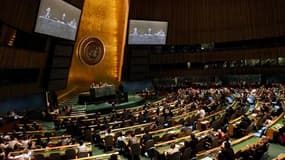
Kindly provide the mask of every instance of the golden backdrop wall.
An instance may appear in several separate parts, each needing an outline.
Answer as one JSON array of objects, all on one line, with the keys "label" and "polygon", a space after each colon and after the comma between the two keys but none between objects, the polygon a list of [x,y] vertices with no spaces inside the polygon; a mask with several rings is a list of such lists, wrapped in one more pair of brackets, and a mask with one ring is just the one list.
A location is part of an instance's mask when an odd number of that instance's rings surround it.
[{"label": "golden backdrop wall", "polygon": [[[113,83],[117,84],[121,78],[121,73],[126,34],[128,16],[129,4],[129,0],[85,0],[81,19],[78,33],[77,38],[75,45],[72,62],[69,74],[68,86],[66,87],[70,90],[75,88],[86,89],[93,81],[98,82],[104,82]],[[101,40],[104,45],[105,53],[102,60],[97,64],[92,66],[82,63],[79,56],[80,52],[78,49],[82,40],[87,37],[96,37]],[[97,55],[96,51],[94,54]]]}]

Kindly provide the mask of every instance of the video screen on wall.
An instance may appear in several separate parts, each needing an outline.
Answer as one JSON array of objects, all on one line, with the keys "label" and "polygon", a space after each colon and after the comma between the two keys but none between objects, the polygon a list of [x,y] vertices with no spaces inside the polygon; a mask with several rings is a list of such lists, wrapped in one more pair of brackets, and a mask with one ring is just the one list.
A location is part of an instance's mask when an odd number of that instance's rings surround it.
[{"label": "video screen on wall", "polygon": [[131,20],[129,21],[128,40],[128,44],[133,45],[162,45],[166,44],[168,22],[164,21],[141,20]]},{"label": "video screen on wall", "polygon": [[66,2],[62,0],[41,0],[37,17],[37,19],[35,27],[35,32],[52,36],[70,40],[75,40],[79,22],[81,14],[81,10]]}]

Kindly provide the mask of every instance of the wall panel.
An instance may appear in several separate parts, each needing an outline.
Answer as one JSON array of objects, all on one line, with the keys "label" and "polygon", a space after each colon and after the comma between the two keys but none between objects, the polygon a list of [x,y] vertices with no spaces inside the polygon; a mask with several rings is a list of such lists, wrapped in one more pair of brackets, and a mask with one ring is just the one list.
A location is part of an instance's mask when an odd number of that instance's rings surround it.
[{"label": "wall panel", "polygon": [[[0,68],[3,69],[16,69],[14,70],[21,69],[40,69],[40,73],[36,76],[38,76],[37,80],[33,82],[28,84],[22,83],[13,84],[5,86],[0,86],[0,100],[3,99],[10,97],[14,97],[19,96],[28,95],[41,92],[42,91],[41,80],[42,75],[43,77],[45,65],[46,53],[40,52],[31,51],[9,47],[6,47],[0,46]],[[8,76],[6,75],[0,75],[0,77],[3,76]],[[21,77],[17,77],[20,78],[25,78],[25,76]]]},{"label": "wall panel", "polygon": [[29,32],[33,32],[33,27],[36,19],[37,11],[38,6],[40,1],[38,0],[3,0],[1,1],[0,10],[0,20],[6,24],[7,24],[23,31]]},{"label": "wall panel", "polygon": [[169,22],[168,39],[168,44],[191,44],[215,41],[215,42],[232,41],[250,39],[279,36],[284,35],[285,29],[283,26],[285,17],[284,10],[285,5],[283,0],[276,0],[272,1],[264,0],[238,0],[240,1],[232,0],[181,0],[177,1],[169,0],[133,0],[130,7],[129,18],[132,19],[146,19],[165,20]]}]

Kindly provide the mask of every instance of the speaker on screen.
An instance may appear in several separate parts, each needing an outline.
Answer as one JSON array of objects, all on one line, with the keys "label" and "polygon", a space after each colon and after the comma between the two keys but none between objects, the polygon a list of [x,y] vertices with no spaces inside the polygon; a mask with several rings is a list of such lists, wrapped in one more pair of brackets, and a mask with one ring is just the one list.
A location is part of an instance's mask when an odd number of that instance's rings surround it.
[{"label": "speaker on screen", "polygon": [[168,22],[164,21],[141,20],[131,20],[129,21],[128,38],[128,44],[133,45],[162,45],[166,44]]},{"label": "speaker on screen", "polygon": [[66,2],[62,0],[41,0],[37,17],[37,19],[35,27],[35,32],[43,34],[61,38],[69,40],[75,40],[78,28],[78,26],[81,14],[81,10]]}]

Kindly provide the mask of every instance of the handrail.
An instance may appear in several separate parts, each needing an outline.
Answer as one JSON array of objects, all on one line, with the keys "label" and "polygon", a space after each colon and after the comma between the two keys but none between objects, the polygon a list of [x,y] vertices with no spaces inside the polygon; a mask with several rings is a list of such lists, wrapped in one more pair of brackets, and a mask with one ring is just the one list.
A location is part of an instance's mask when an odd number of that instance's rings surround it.
[{"label": "handrail", "polygon": [[55,132],[55,129],[51,129],[47,130],[41,130],[29,131],[25,131],[11,132],[7,132],[7,134],[24,134],[22,133],[29,134],[44,133],[48,133]]},{"label": "handrail", "polygon": [[110,157],[112,155],[117,155],[120,153],[118,152],[114,152],[112,153],[108,153],[92,156],[91,156],[80,158],[72,159],[75,160],[87,160],[99,158],[100,159],[101,158]]},{"label": "handrail", "polygon": [[[283,118],[284,114],[284,112],[281,113],[283,114],[281,114],[276,118],[271,121],[271,123],[267,126],[270,127],[271,127],[279,121],[279,120]],[[273,127],[273,129],[274,129],[274,128]]]},{"label": "handrail", "polygon": [[[33,153],[36,152],[40,152],[44,151],[45,152],[53,150],[62,150],[68,148],[78,147],[80,145],[78,144],[73,144],[71,145],[65,145],[61,146],[49,147],[36,149],[32,149],[28,150],[28,151]],[[16,154],[20,154],[27,151],[24,150],[20,150],[22,151],[19,151],[9,152],[14,155]],[[92,145],[91,142],[89,142],[84,144],[89,145],[91,146]]]},{"label": "handrail", "polygon": [[[155,147],[157,147],[170,144],[172,143],[176,143],[182,141],[182,140],[186,140],[191,139],[191,136],[186,136],[172,140],[170,140],[168,141],[155,144]],[[200,132],[196,133],[195,136],[198,137],[201,135],[202,135],[213,130],[214,129],[210,129]]]},{"label": "handrail", "polygon": [[272,160],[284,160],[285,158],[285,153],[282,153],[280,154],[275,158]]},{"label": "handrail", "polygon": [[[157,130],[151,131],[148,133],[152,135],[157,134],[168,131],[176,129],[181,128],[184,126],[182,125],[178,125],[170,127]],[[141,137],[145,134],[143,133],[141,134],[136,135],[137,137]]]},{"label": "handrail", "polygon": [[[77,85],[76,87],[74,87],[69,90],[58,96],[58,100],[60,101],[62,99],[66,96],[68,95],[77,89],[78,89]],[[63,101],[63,103],[64,103],[64,102]]]},{"label": "handrail", "polygon": [[[222,148],[219,146],[214,148],[213,148],[207,151],[203,151],[198,153],[197,156],[197,157],[201,157],[214,153],[212,152],[216,152]],[[232,143],[231,141],[231,145],[233,146],[239,143],[248,139],[249,139],[254,136],[253,133],[251,133],[248,135],[233,141]]]}]

